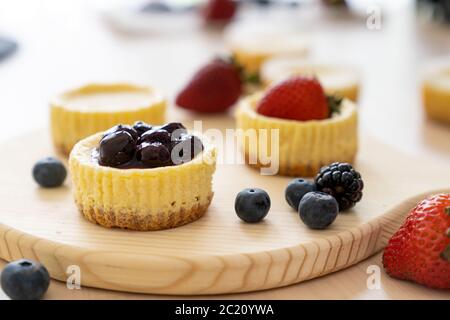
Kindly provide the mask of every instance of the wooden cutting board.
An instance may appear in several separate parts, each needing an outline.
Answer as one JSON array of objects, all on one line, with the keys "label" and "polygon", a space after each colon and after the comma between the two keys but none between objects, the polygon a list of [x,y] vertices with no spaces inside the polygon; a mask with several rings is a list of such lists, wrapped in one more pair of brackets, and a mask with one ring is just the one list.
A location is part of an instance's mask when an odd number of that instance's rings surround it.
[{"label": "wooden cutting board", "polygon": [[[203,218],[191,224],[170,230],[151,232],[136,232],[105,228],[89,223],[78,213],[72,200],[70,181],[62,188],[48,190],[37,187],[31,176],[31,169],[36,159],[53,154],[46,131],[28,133],[1,146],[0,207],[0,257],[9,261],[25,257],[43,262],[53,278],[66,282],[68,266],[75,265],[80,267],[82,285],[131,292],[196,295],[252,291],[289,285],[340,270],[356,263],[381,250],[411,208],[426,195],[440,191],[450,192],[450,170],[442,163],[436,163],[424,158],[415,158],[401,154],[368,137],[363,136],[356,166],[362,174],[365,184],[363,200],[350,212],[340,214],[328,230],[316,231],[308,229],[284,201],[284,190],[291,177],[261,176],[258,171],[242,165],[219,165],[214,178],[215,195],[209,211]],[[271,195],[272,208],[265,220],[258,224],[245,224],[238,219],[234,211],[234,201],[236,193],[247,187],[261,187]],[[229,120],[213,119],[207,123],[209,127],[223,127],[230,125]]]}]

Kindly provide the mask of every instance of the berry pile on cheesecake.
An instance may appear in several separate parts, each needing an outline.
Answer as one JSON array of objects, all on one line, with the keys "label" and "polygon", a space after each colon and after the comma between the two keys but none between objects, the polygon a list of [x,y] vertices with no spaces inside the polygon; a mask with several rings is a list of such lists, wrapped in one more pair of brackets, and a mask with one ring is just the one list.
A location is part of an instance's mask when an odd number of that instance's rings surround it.
[{"label": "berry pile on cheesecake", "polygon": [[[272,134],[274,129],[278,130],[279,144],[278,160],[277,165],[279,169],[278,173],[282,175],[301,176],[313,176],[324,166],[330,163],[339,162],[352,163],[356,155],[358,142],[357,135],[357,112],[355,104],[349,100],[338,96],[326,95],[321,83],[315,77],[303,76],[294,76],[271,86],[264,92],[255,94],[241,100],[236,112],[237,127],[245,131],[253,131],[258,139],[255,143],[242,142],[248,165],[259,167],[273,167],[272,163],[268,164],[260,155],[273,154],[273,146],[270,145],[271,141],[262,141]],[[252,164],[248,159],[257,159]]]},{"label": "berry pile on cheesecake", "polygon": [[133,126],[125,125],[118,125],[110,129],[105,133],[100,141],[98,149],[94,151],[93,156],[98,159],[99,165],[120,168],[152,168],[170,166],[181,164],[190,161],[203,150],[203,145],[200,139],[196,136],[187,133],[186,128],[180,123],[171,122],[161,126],[152,126],[143,122],[136,122]]},{"label": "berry pile on cheesecake", "polygon": [[59,187],[63,184],[65,180],[67,175],[67,171],[63,163],[59,160],[53,157],[47,157],[35,162],[37,163],[33,166],[32,173],[34,179],[38,185],[44,188],[54,188]]}]

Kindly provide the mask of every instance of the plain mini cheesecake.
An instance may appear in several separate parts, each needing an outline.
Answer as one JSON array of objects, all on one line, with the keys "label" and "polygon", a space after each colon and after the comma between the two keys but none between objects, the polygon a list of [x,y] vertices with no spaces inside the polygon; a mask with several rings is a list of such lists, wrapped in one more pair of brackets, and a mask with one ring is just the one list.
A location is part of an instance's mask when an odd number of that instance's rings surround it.
[{"label": "plain mini cheesecake", "polygon": [[63,155],[69,155],[72,148],[78,141],[90,135],[107,129],[118,123],[126,123],[131,124],[139,120],[161,125],[165,120],[166,101],[162,94],[153,88],[123,83],[112,83],[110,84],[90,84],[64,93],[54,98],[50,104],[51,109],[50,116],[52,138],[55,149]]},{"label": "plain mini cheesecake", "polygon": [[[333,112],[320,119],[307,119],[315,110],[315,105],[301,113],[302,105],[292,105],[295,101],[304,102],[312,97],[309,92],[301,91],[297,83],[305,84],[305,91],[309,88],[311,82],[316,82],[320,95],[325,95],[316,80],[307,78],[303,79],[292,78],[273,87],[265,92],[256,93],[241,100],[235,112],[237,128],[242,129],[244,133],[241,145],[248,164],[255,167],[273,167],[273,163],[265,163],[268,162],[260,157],[269,156],[273,160],[277,155],[272,147],[273,143],[270,137],[266,143],[260,140],[271,136],[270,129],[277,129],[279,134],[278,155],[278,174],[292,176],[313,176],[324,166],[334,162],[340,162],[353,163],[358,147],[357,124],[357,109],[354,103],[347,99],[339,100],[339,112]],[[269,106],[277,116],[273,116],[261,113],[258,108],[264,98],[273,105]],[[249,132],[253,132],[258,142],[251,142]],[[294,119],[295,113],[301,112],[297,116],[304,119]],[[290,92],[289,83],[294,90]],[[282,119],[283,114],[287,115]],[[313,102],[317,100],[315,96]]]},{"label": "plain mini cheesecake", "polygon": [[450,61],[445,65],[436,67],[429,71],[423,80],[422,89],[423,102],[426,114],[431,118],[435,120],[450,124]]},{"label": "plain mini cheesecake", "polygon": [[111,228],[116,227],[142,231],[166,229],[180,226],[199,219],[206,211],[213,197],[212,184],[212,177],[215,170],[216,148],[208,142],[188,133],[181,124],[171,123],[161,126],[152,126],[139,122],[132,127],[123,125],[116,126],[106,132],[95,134],[77,143],[70,154],[69,165],[71,176],[74,186],[74,198],[81,214],[90,221]]}]

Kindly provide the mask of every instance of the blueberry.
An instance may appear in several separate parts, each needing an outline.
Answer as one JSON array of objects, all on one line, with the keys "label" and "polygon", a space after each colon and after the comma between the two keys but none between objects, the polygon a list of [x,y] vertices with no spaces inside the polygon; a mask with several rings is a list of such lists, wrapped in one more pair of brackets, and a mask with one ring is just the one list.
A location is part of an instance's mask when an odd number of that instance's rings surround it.
[{"label": "blueberry", "polygon": [[39,185],[43,187],[48,188],[58,187],[62,185],[66,178],[67,174],[66,168],[61,161],[52,157],[48,157],[38,161],[34,166],[32,172],[33,176],[35,180]]},{"label": "blueberry", "polygon": [[179,164],[184,163],[190,161],[195,157],[201,152],[203,151],[204,147],[201,140],[197,136],[185,134],[178,139],[172,142],[172,162],[175,164]]},{"label": "blueberry", "polygon": [[171,6],[167,3],[158,1],[151,1],[153,2],[146,3],[141,9],[142,12],[170,12],[173,10]]},{"label": "blueberry", "polygon": [[339,209],[338,203],[334,197],[326,193],[322,192],[317,192],[313,191],[315,192],[310,192],[303,196],[301,200],[298,208],[300,217],[303,222],[310,228],[315,229],[324,229],[333,223],[337,216]]},{"label": "blueberry", "polygon": [[104,136],[100,142],[99,151],[99,164],[105,166],[117,167],[128,162],[133,158],[136,144],[135,139],[131,135],[131,134],[125,131],[117,131]]},{"label": "blueberry", "polygon": [[3,291],[13,300],[36,300],[41,298],[46,292],[50,283],[50,277],[46,268],[39,263],[29,260],[24,259],[12,262],[6,265],[1,274],[0,280]]},{"label": "blueberry", "polygon": [[288,185],[285,191],[285,198],[287,202],[291,207],[297,211],[300,201],[305,194],[312,191],[316,191],[316,187],[314,183],[307,180],[300,178],[298,178],[291,181]]},{"label": "blueberry", "polygon": [[144,133],[152,129],[152,126],[144,122],[140,121],[134,123],[133,128],[138,134],[140,136]]},{"label": "blueberry", "polygon": [[137,147],[136,159],[146,166],[150,168],[160,167],[165,166],[171,165],[170,151],[166,146],[158,142],[150,143],[144,142]]},{"label": "blueberry", "polygon": [[267,6],[272,4],[272,0],[254,0],[255,3],[262,6]]},{"label": "blueberry", "polygon": [[154,129],[152,129],[142,134],[142,135],[139,140],[139,143],[147,142],[149,143],[158,142],[167,146],[170,145],[171,140],[171,136],[169,132],[165,130],[161,129],[152,130]]},{"label": "blueberry", "polygon": [[[180,123],[173,122],[165,124],[161,126],[153,126],[141,121],[137,121],[133,126],[123,125],[118,125],[105,132],[100,142],[98,150],[98,161],[100,165],[123,168],[125,164],[136,164],[136,161],[145,167],[152,168],[182,163],[190,161],[199,153],[203,150],[203,144],[199,138],[188,134],[186,128]],[[176,145],[175,158],[177,163],[172,162],[172,150]]]},{"label": "blueberry", "polygon": [[128,133],[132,136],[134,140],[137,140],[139,136],[138,132],[132,127],[128,125],[123,125],[119,124],[119,125],[113,127],[106,131],[103,136],[104,137],[112,133],[114,133],[124,131]]},{"label": "blueberry", "polygon": [[158,129],[165,130],[171,134],[175,131],[177,131],[180,133],[186,133],[187,131],[185,127],[180,123],[174,122],[170,122],[172,123],[168,123],[159,127]]},{"label": "blueberry", "polygon": [[235,201],[235,210],[237,214],[243,221],[251,223],[259,222],[266,216],[269,211],[271,204],[270,198],[266,191],[256,188],[249,188],[243,190],[237,194]]}]

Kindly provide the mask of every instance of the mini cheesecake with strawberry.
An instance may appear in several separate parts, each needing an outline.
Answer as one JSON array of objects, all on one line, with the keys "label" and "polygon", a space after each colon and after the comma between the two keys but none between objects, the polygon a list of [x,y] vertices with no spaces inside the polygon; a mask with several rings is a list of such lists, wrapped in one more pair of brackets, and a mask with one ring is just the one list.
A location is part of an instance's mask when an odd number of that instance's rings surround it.
[{"label": "mini cheesecake with strawberry", "polygon": [[[312,176],[324,166],[333,162],[343,162],[352,163],[355,158],[358,146],[357,127],[357,109],[354,103],[349,100],[334,96],[326,95],[319,81],[315,77],[296,76],[277,83],[261,93],[257,93],[241,100],[236,111],[237,128],[244,130],[243,150],[249,165],[257,167],[273,166],[261,158],[266,155],[272,159],[278,159],[279,174],[295,176]],[[278,130],[278,141],[272,140],[271,130]],[[248,139],[252,134],[256,135],[259,143],[253,143]],[[273,153],[278,150],[278,158]],[[249,135],[247,130],[254,130]],[[260,141],[267,137],[268,141]],[[273,145],[278,142],[278,146]]]}]

